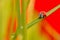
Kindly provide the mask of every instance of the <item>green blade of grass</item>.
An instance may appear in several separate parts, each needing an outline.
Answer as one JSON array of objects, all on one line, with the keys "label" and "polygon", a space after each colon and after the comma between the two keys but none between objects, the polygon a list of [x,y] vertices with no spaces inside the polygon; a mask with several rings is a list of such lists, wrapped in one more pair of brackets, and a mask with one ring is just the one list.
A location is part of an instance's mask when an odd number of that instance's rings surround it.
[{"label": "green blade of grass", "polygon": [[48,16],[60,8],[60,4],[50,10],[46,13],[46,16]]},{"label": "green blade of grass", "polygon": [[34,25],[35,24],[43,20],[43,18],[39,19],[40,18],[36,18],[35,20],[30,23],[26,26],[27,28],[28,29]]},{"label": "green blade of grass", "polygon": [[28,5],[30,1],[30,0],[25,1],[27,0],[22,0],[22,10],[21,19],[21,23],[23,28],[22,32],[24,33],[22,33],[23,39],[21,40],[27,40],[27,33],[26,22],[26,12]]},{"label": "green blade of grass", "polygon": [[16,0],[16,8],[17,14],[18,22],[18,26],[14,35],[14,36],[13,40],[16,40],[17,35],[20,33],[20,29],[21,23],[20,25],[21,20],[19,19],[21,19],[20,14],[20,0]]},{"label": "green blade of grass", "polygon": [[[21,1],[17,0],[17,4],[18,16],[18,27],[14,36],[14,40],[18,34],[20,33],[18,32],[22,31],[20,28],[22,23],[23,31],[24,35],[23,33],[24,37],[23,40],[25,40],[25,38],[26,34],[25,36],[26,30],[25,24],[26,22],[26,11],[27,5],[28,7],[29,0],[28,1],[28,2],[25,2],[25,0],[22,0],[22,14],[20,16],[20,8],[19,4],[20,6],[19,2]],[[20,19],[21,19],[21,20],[20,21]],[[21,24],[20,25],[20,23],[21,23]],[[20,30],[21,31],[19,31],[19,30]]]},{"label": "green blade of grass", "polygon": [[26,1],[24,0],[22,0],[22,10],[21,19],[21,23],[23,28],[22,33],[22,38],[23,36],[22,40],[26,40],[26,35],[27,37],[26,33],[27,35],[26,30],[27,32],[26,27],[26,7],[27,9],[26,5]]}]

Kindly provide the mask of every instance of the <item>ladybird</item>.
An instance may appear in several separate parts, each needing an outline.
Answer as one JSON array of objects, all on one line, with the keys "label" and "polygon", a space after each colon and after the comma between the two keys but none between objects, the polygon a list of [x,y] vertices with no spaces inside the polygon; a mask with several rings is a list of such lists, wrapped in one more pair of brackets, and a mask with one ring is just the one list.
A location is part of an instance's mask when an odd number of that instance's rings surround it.
[{"label": "ladybird", "polygon": [[45,18],[46,16],[46,12],[45,11],[41,11],[39,14],[39,18]]}]

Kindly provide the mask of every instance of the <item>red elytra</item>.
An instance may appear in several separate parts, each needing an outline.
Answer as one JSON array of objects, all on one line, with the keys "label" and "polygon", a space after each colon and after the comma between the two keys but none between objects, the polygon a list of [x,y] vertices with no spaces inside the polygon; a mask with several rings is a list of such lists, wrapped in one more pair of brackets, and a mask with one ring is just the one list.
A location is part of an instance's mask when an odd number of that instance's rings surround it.
[{"label": "red elytra", "polygon": [[[37,12],[43,11],[47,12],[53,8],[60,4],[60,0],[36,0],[35,5],[35,10],[39,11]],[[52,25],[52,29],[53,27],[59,34],[60,32],[60,9],[59,9],[56,11],[46,18],[46,20]]]},{"label": "red elytra", "polygon": [[40,11],[40,13],[43,13],[41,14],[46,15],[46,12],[44,11]]}]

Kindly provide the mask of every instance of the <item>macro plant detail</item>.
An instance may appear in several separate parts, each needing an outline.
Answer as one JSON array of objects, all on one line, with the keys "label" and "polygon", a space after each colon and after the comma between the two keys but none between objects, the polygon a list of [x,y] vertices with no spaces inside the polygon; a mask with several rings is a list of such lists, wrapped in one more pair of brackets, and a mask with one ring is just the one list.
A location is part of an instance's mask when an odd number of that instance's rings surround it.
[{"label": "macro plant detail", "polygon": [[[57,11],[57,10],[60,9],[60,4],[57,5],[47,11],[47,9],[46,10],[44,8],[46,7],[42,8],[41,9],[38,9],[38,8],[37,9],[34,9],[36,6],[37,3],[35,3],[36,2],[36,0],[35,1],[32,1],[32,0],[6,0],[6,1],[5,0],[1,0],[1,3],[0,3],[0,31],[1,33],[0,33],[0,40],[44,40],[43,38],[46,36],[47,38],[45,40],[48,40],[49,39],[49,40],[51,39],[51,40],[60,40],[58,37],[60,37],[60,35],[58,34],[59,32],[57,33],[57,31],[55,31],[55,29],[52,28],[52,27],[50,27],[51,25],[48,22],[47,23],[45,19],[47,19],[50,15]],[[29,16],[28,15],[30,15],[32,21],[29,20]],[[37,13],[36,13],[36,10],[38,9]],[[34,26],[34,25],[39,25],[39,26]],[[39,37],[42,36],[43,38]],[[34,3],[32,4],[32,2]],[[36,14],[38,15],[36,16]],[[40,33],[41,31],[42,33]],[[53,33],[55,33],[54,35]],[[46,35],[44,35],[45,33]],[[35,6],[35,7],[32,7]],[[30,6],[30,9],[29,9]],[[35,14],[34,14],[35,11]],[[43,35],[40,35],[43,34]],[[32,12],[30,13],[30,12]],[[29,22],[29,21],[31,21]],[[35,30],[35,29],[37,29]],[[37,30],[39,30],[37,31]],[[50,30],[52,30],[50,31]],[[52,32],[54,32],[52,33]],[[30,3],[31,3],[31,4]],[[51,4],[52,5],[52,4]],[[37,7],[38,7],[38,6]],[[51,6],[50,6],[51,7]],[[43,9],[44,9],[44,10]],[[33,11],[32,11],[33,10]],[[57,13],[58,14],[58,13]],[[30,14],[31,14],[31,15]],[[35,17],[34,16],[35,16]],[[49,20],[50,21],[50,20]],[[51,24],[52,24],[52,23]],[[51,31],[52,31],[52,32]],[[40,33],[40,34],[39,34]],[[32,34],[32,35],[31,35]],[[35,37],[34,36],[35,36]]]}]

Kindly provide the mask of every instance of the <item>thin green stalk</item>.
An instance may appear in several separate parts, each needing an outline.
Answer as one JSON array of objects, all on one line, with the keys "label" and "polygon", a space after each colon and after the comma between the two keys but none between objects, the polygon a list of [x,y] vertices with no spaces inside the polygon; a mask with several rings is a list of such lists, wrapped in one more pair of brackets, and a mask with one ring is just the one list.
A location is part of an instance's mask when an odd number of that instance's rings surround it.
[{"label": "thin green stalk", "polygon": [[46,13],[46,16],[48,16],[60,8],[60,4],[50,10]]},{"label": "thin green stalk", "polygon": [[34,25],[35,24],[43,20],[43,18],[39,19],[40,18],[36,18],[35,20],[30,23],[26,26],[27,28],[28,29]]},{"label": "thin green stalk", "polygon": [[22,10],[21,19],[21,23],[23,28],[22,32],[24,33],[22,33],[23,39],[21,40],[27,40],[27,33],[26,22],[26,12],[28,5],[30,1],[30,0],[25,1],[27,0],[22,0]]},{"label": "thin green stalk", "polygon": [[27,9],[26,5],[26,1],[24,0],[22,0],[22,10],[21,19],[21,23],[23,28],[22,32],[23,32],[22,36],[23,36],[22,40],[26,40],[27,33],[26,26],[26,7]]},{"label": "thin green stalk", "polygon": [[[26,3],[25,0],[22,0],[22,13],[20,17],[20,6],[19,6],[20,4],[19,3],[21,1],[17,0],[17,9],[18,9],[18,27],[14,36],[14,38],[13,39],[15,40],[17,35],[19,34],[20,31],[23,31],[23,35],[22,35],[23,36],[23,40],[25,40],[25,37],[26,37],[26,27],[25,27],[25,24],[26,24],[26,9],[30,0],[27,1]],[[23,30],[20,29],[20,27],[23,27]],[[21,24],[23,25],[21,26]],[[20,24],[20,23],[22,23]],[[21,19],[21,20],[20,20]],[[20,30],[20,31],[19,30]]]},{"label": "thin green stalk", "polygon": [[14,33],[14,37],[13,40],[16,40],[16,38],[20,31],[20,25],[21,27],[20,20],[21,22],[20,18],[21,20],[20,13],[20,0],[16,0],[16,7],[17,13],[18,21],[18,25],[15,35]]}]

